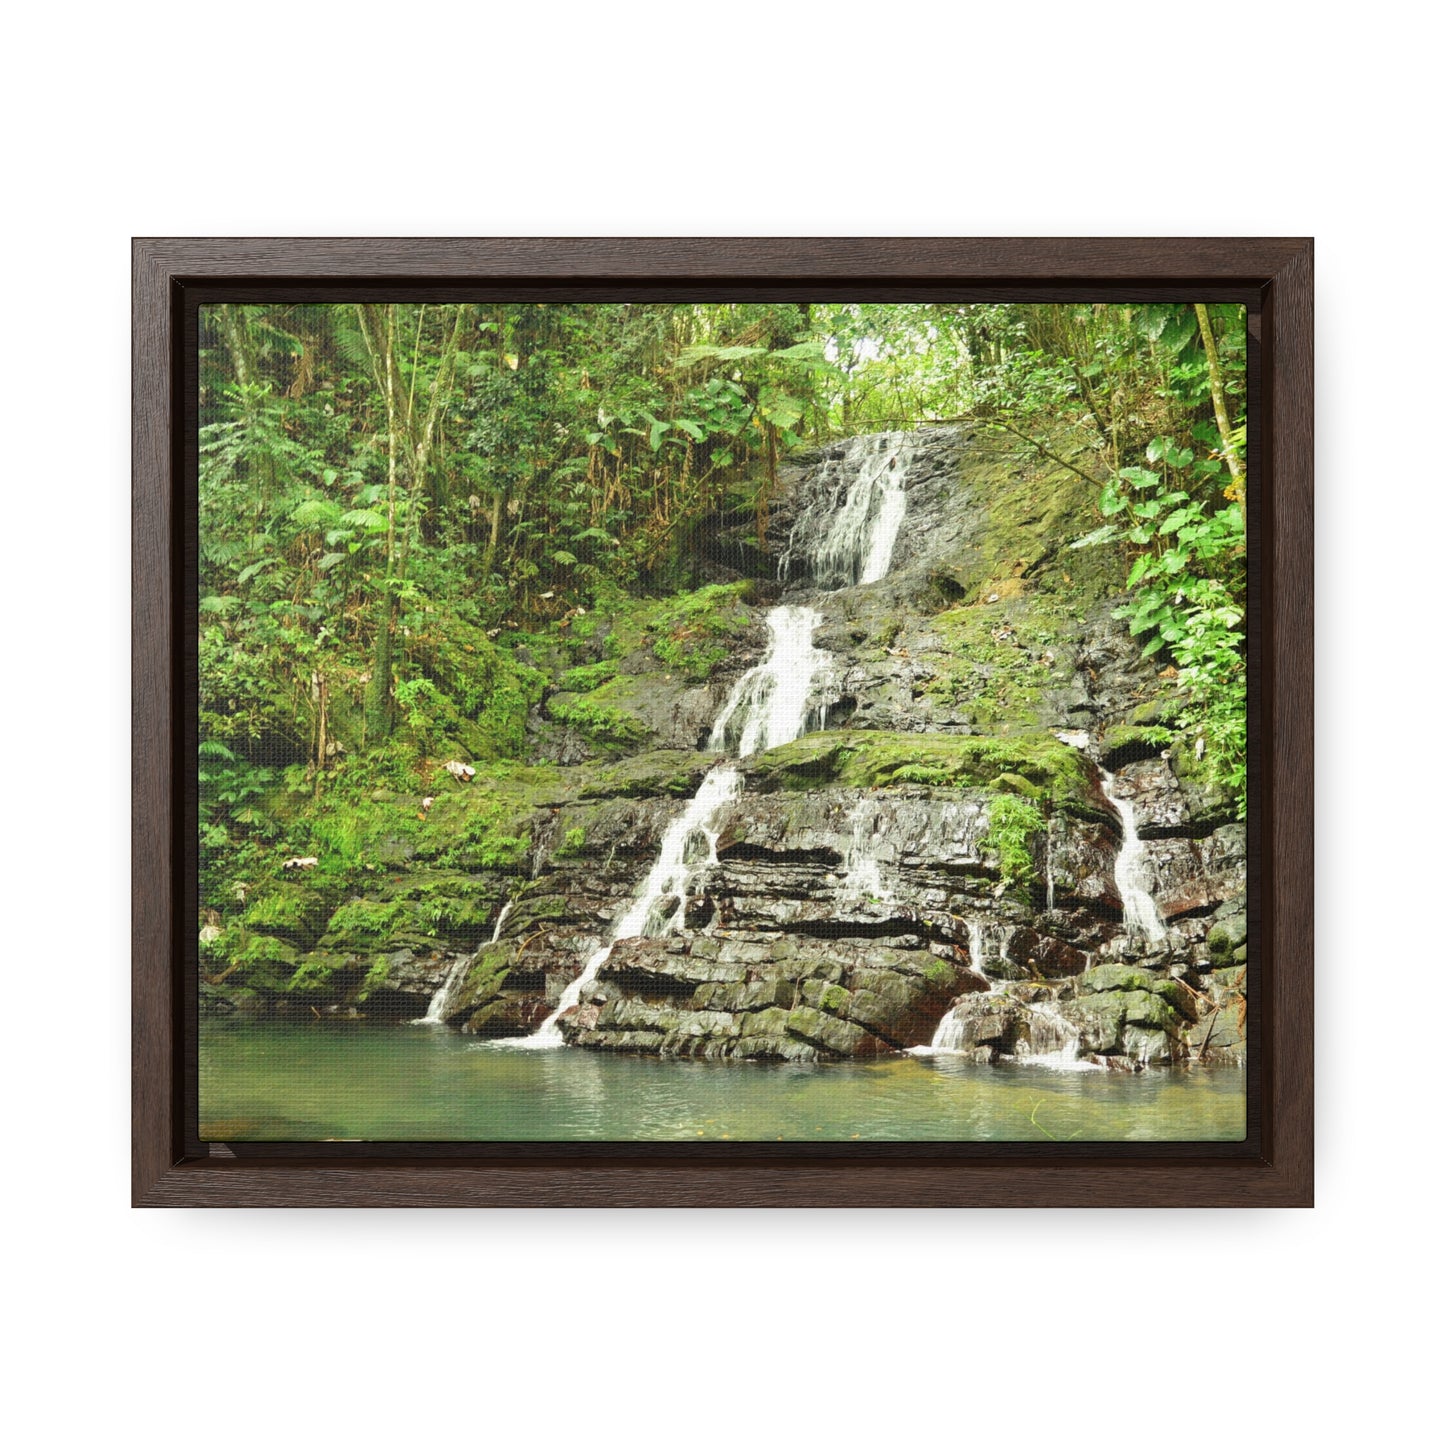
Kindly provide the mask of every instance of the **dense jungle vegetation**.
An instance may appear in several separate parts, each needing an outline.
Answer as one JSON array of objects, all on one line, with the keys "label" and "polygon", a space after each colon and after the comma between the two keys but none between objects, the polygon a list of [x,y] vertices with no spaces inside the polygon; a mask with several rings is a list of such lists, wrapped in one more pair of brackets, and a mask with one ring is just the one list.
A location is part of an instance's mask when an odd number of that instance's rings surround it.
[{"label": "dense jungle vegetation", "polygon": [[[701,680],[725,653],[748,573],[769,575],[765,529],[783,458],[836,437],[964,419],[1083,475],[1098,489],[1098,526],[1075,545],[1124,548],[1130,563],[1122,614],[1178,692],[1170,727],[1189,737],[1203,768],[1244,807],[1245,320],[1240,308],[1199,306],[662,304],[396,305],[207,306],[201,322],[198,617],[203,943],[218,966],[249,889],[292,855],[317,857],[319,873],[370,867],[363,802],[380,788],[416,795],[440,789],[447,761],[466,761],[502,797],[529,775],[528,714],[547,688],[578,695],[569,721],[603,743],[626,744],[628,721],[605,702],[616,661],[583,646],[603,615],[615,635]],[[484,837],[440,841],[485,866],[513,863],[521,843],[500,826]],[[720,570],[708,539],[747,520],[757,558],[752,568]]]}]

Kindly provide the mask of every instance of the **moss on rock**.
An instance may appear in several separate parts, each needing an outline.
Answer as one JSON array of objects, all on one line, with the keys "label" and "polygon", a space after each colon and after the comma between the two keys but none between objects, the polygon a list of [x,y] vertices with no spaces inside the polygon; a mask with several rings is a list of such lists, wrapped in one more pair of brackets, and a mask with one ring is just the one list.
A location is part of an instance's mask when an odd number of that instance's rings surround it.
[{"label": "moss on rock", "polygon": [[1089,817],[1108,817],[1098,802],[1089,766],[1080,753],[1043,731],[1006,738],[965,735],[842,730],[812,734],[758,756],[746,765],[758,791],[807,789],[822,785],[871,788],[906,785],[926,775],[928,787],[989,787],[1017,795],[1026,786],[1035,797]]}]

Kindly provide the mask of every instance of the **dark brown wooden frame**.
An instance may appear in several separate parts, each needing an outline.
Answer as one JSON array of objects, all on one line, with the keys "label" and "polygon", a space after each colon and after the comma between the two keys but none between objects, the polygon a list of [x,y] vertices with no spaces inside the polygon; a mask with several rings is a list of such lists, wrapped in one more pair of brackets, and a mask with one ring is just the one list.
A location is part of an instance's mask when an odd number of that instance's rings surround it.
[{"label": "dark brown wooden frame", "polygon": [[[1313,1198],[1313,750],[1312,719],[1313,243],[1307,239],[141,239],[133,242],[133,1203],[152,1206],[1309,1206]],[[776,1146],[760,1145],[296,1146],[248,1151],[211,1150],[195,1138],[186,1040],[194,999],[194,918],[183,902],[194,870],[193,710],[184,650],[194,565],[186,347],[195,307],[201,299],[341,299],[434,295],[441,299],[571,299],[595,297],[935,300],[1200,300],[1244,302],[1250,311],[1250,1004],[1249,1138],[1241,1145]]]}]

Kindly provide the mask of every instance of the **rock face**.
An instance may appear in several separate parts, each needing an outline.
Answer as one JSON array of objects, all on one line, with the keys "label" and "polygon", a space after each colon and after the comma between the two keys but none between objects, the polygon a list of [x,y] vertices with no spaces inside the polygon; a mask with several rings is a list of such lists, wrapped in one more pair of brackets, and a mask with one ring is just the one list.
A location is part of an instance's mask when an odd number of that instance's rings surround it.
[{"label": "rock face", "polygon": [[[801,1060],[863,1059],[936,1041],[982,1061],[1055,1054],[1117,1066],[1242,1061],[1245,1044],[1245,834],[1226,806],[1192,781],[1192,753],[1168,731],[1174,691],[1113,615],[1126,564],[1108,549],[1070,549],[1096,523],[1090,487],[1069,471],[1042,469],[987,437],[944,427],[892,443],[907,507],[885,576],[825,591],[809,564],[816,535],[840,506],[857,446],[841,442],[784,470],[770,516],[763,559],[741,528],[714,532],[716,586],[652,647],[638,646],[622,619],[592,618],[591,653],[574,654],[532,719],[538,766],[506,796],[439,798],[428,825],[455,829],[448,873],[419,853],[397,857],[370,897],[333,899],[311,894],[266,935],[281,970],[324,960],[343,989],[328,1005],[417,1017],[464,956],[471,959],[447,999],[446,1022],[489,1037],[529,1033],[548,1015],[633,902],[667,828],[719,758],[708,736],[736,681],[764,655],[767,605],[783,599],[820,614],[812,645],[827,654],[815,676],[805,737],[742,760],[743,790],[716,815],[715,864],[701,871],[673,932],[619,940],[559,1027],[572,1046],[679,1058]],[[1165,939],[1154,943],[1126,931],[1115,868],[1123,825],[1098,783],[1101,766],[1132,809]],[[489,851],[466,853],[487,808]],[[490,936],[505,900],[513,904],[497,939]]]}]

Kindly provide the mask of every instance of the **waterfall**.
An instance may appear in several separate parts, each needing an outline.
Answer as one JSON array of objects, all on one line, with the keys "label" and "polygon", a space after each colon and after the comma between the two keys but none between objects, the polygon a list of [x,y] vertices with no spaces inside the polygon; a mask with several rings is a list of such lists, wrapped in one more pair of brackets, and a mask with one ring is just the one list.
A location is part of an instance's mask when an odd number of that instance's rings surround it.
[{"label": "waterfall", "polygon": [[1093,1070],[1104,1066],[1080,1058],[1081,1032],[1051,1004],[1040,1003],[1027,1005],[1031,1018],[1028,1042],[1016,1045],[1015,1058],[1021,1063],[1067,1071]]},{"label": "waterfall", "polygon": [[[927,1056],[939,1053],[958,1053],[963,1051],[966,1034],[966,1021],[958,1015],[957,1002],[940,1020],[928,1045],[912,1048],[907,1052],[919,1056]],[[988,978],[983,966],[986,946],[984,925],[980,919],[973,917],[967,923],[969,942],[970,970],[983,978]],[[989,992],[997,994],[1000,985],[989,979]],[[1009,934],[1005,934],[1005,946]]]},{"label": "waterfall", "polygon": [[663,835],[657,859],[634,897],[629,910],[615,922],[605,943],[590,956],[580,976],[565,988],[557,1006],[534,1034],[524,1039],[503,1041],[514,1047],[553,1048],[565,1043],[558,1021],[562,1014],[577,1004],[619,941],[677,931],[683,927],[687,903],[699,876],[717,862],[715,816],[741,791],[741,775],[731,765],[721,764],[708,772],[699,789],[682,814],[671,822]]},{"label": "waterfall", "polygon": [[926,1049],[915,1049],[909,1051],[916,1054],[957,1053],[963,1051],[966,1029],[966,1023],[951,1009],[940,1021],[930,1042]]},{"label": "waterfall", "polygon": [[[444,1022],[446,1009],[454,993],[477,958],[477,953],[460,957],[449,971],[442,985],[432,996],[425,1017],[414,1022],[426,1024],[440,1024]],[[493,945],[500,941],[502,928],[514,904],[508,899],[498,914],[488,946]]]},{"label": "waterfall", "polygon": [[[1117,794],[1115,775],[1101,767],[1098,771],[1103,793],[1119,817],[1122,831],[1122,843],[1115,861],[1115,881],[1123,907],[1126,932],[1142,936],[1152,943],[1162,943],[1167,939],[1168,932],[1149,888],[1152,877],[1147,851],[1138,833],[1135,810],[1132,803]],[[1054,733],[1059,740],[1081,751],[1087,749],[1089,738],[1086,732],[1071,730]]]},{"label": "waterfall", "polygon": [[[619,941],[683,931],[688,901],[705,871],[717,863],[718,814],[742,792],[742,774],[729,763],[719,763],[704,778],[697,794],[664,832],[656,861],[633,897],[631,904],[534,1034],[524,1038],[496,1041],[502,1046],[542,1049],[565,1044],[559,1018],[578,1004]],[[809,710],[809,697],[817,674],[831,659],[811,641],[822,617],[810,607],[786,604],[773,607],[766,616],[769,642],[763,660],[739,677],[710,730],[709,747],[737,759],[786,744],[803,735],[812,719],[826,723],[826,708]],[[888,570],[905,507],[903,481],[912,442],[897,434],[854,439],[845,452],[844,467],[851,474],[841,508],[816,551],[809,548],[810,568],[820,586],[834,588],[879,580]],[[818,534],[817,518],[802,531],[803,538]],[[836,495],[827,496],[829,509],[837,507]]]},{"label": "waterfall", "polygon": [[1138,834],[1134,807],[1131,802],[1116,794],[1114,774],[1100,768],[1101,790],[1119,815],[1123,832],[1123,841],[1115,862],[1115,880],[1123,904],[1125,926],[1129,932],[1143,935],[1150,943],[1162,943],[1167,937],[1167,930],[1148,886],[1152,876],[1146,849]]},{"label": "waterfall", "polygon": [[[684,928],[687,902],[700,876],[716,862],[717,814],[742,791],[742,774],[728,762],[710,770],[685,810],[664,832],[656,861],[634,896],[630,909],[613,925],[605,942],[589,958],[580,975],[564,991],[555,1009],[532,1036],[503,1042],[513,1047],[550,1048],[565,1042],[558,1020],[579,1002],[620,940],[678,932]],[[792,741],[803,734],[808,715],[808,696],[813,676],[828,657],[812,647],[812,634],[820,619],[810,608],[784,605],[771,609],[766,618],[770,640],[765,658],[738,680],[714,723],[709,744],[738,758]]]},{"label": "waterfall", "polygon": [[880,903],[892,902],[892,893],[881,874],[878,846],[880,832],[878,810],[865,797],[859,799],[849,816],[850,832],[843,859],[844,876],[838,900],[856,904],[871,900]]},{"label": "waterfall", "polygon": [[799,513],[780,563],[780,576],[786,578],[795,553],[806,554],[812,579],[819,587],[830,590],[877,582],[887,574],[906,507],[904,480],[913,451],[913,438],[900,432],[854,437],[840,459],[823,462],[817,497]]},{"label": "waterfall", "polygon": [[739,678],[713,725],[708,747],[742,757],[795,740],[803,734],[807,718],[809,694],[816,672],[829,661],[829,655],[813,648],[812,635],[822,618],[808,607],[785,605],[771,609],[765,618],[770,640],[763,660]]},{"label": "waterfall", "polygon": [[985,945],[983,923],[975,917],[968,922],[970,965],[971,970],[983,977],[987,976],[983,965]]}]

